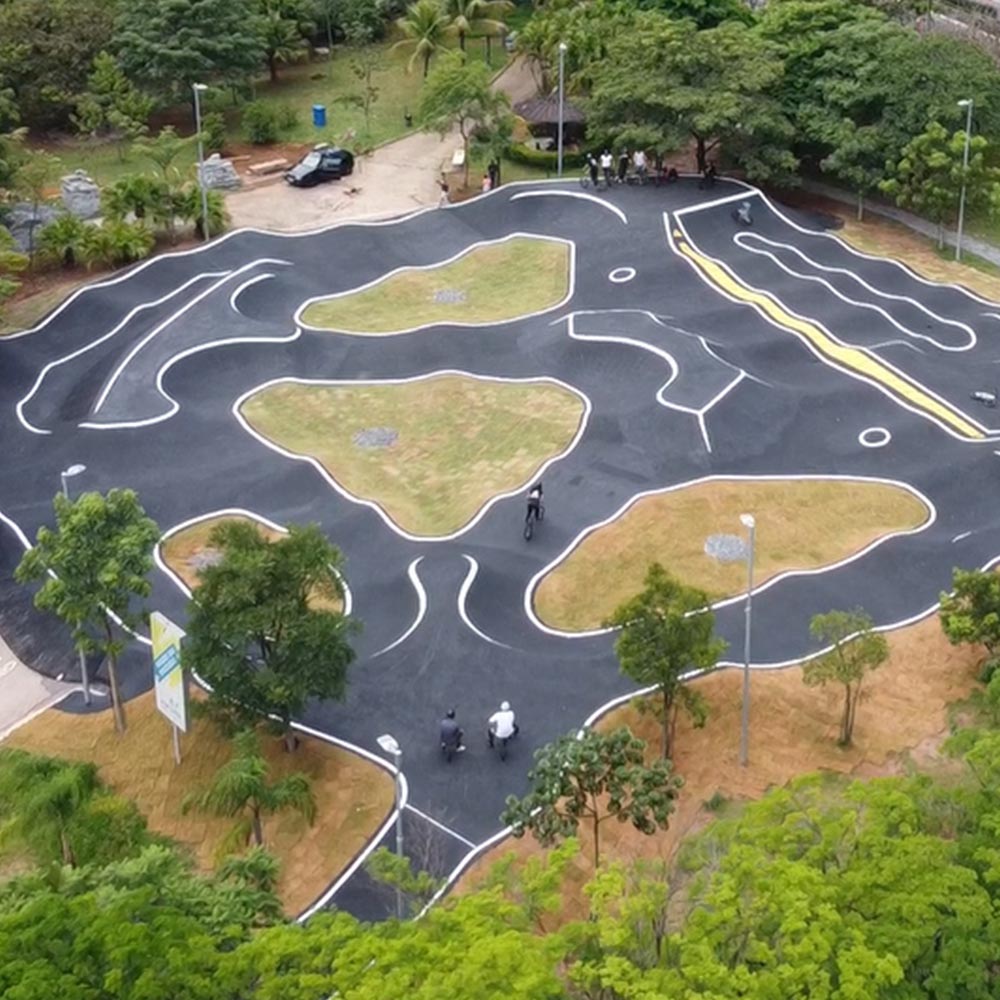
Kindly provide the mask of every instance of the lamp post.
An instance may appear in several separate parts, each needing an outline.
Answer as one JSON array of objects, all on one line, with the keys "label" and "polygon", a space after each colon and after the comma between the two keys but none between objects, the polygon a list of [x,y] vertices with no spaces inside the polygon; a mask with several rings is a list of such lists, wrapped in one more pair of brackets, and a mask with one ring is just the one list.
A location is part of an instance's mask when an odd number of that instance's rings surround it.
[{"label": "lamp post", "polygon": [[[70,466],[60,473],[62,491],[65,498],[69,500],[69,490],[68,479],[79,475],[86,471],[86,465],[77,463]],[[85,704],[89,706],[91,702],[91,696],[87,669],[86,656],[83,650],[78,649],[81,678],[81,682]]]},{"label": "lamp post", "polygon": [[[402,750],[396,739],[391,734],[384,734],[376,739],[382,750],[393,757],[395,769],[395,797],[396,819],[395,825],[396,853],[399,858],[403,859],[402,778],[401,764],[402,758]],[[397,886],[396,893],[396,914],[398,919],[402,920],[404,913],[402,890]]]},{"label": "lamp post", "polygon": [[567,44],[561,41],[558,47],[559,57],[558,110],[557,167],[557,176],[561,178],[563,173],[564,117],[564,67]]},{"label": "lamp post", "polygon": [[206,242],[210,239],[208,216],[207,191],[204,173],[204,160],[200,100],[200,94],[208,89],[206,84],[194,83],[192,87],[194,99],[195,119],[197,138],[199,186],[201,195],[202,217],[202,227],[203,237]]},{"label": "lamp post", "polygon": [[755,517],[750,514],[741,514],[740,519],[741,523],[749,532],[747,559],[748,567],[748,577],[745,612],[744,661],[740,753],[739,758],[740,765],[744,767],[748,765],[750,688],[750,663],[753,583],[755,538]]},{"label": "lamp post", "polygon": [[960,262],[963,235],[967,180],[967,174],[969,162],[972,120],[974,102],[971,98],[958,101],[958,107],[967,109],[967,114],[963,160],[963,175],[960,200],[955,260]]}]

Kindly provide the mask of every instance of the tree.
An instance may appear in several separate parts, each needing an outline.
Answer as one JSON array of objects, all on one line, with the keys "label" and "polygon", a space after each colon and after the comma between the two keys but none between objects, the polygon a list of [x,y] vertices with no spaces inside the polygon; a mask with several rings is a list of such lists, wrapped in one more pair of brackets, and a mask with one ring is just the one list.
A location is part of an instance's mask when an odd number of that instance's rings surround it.
[{"label": "tree", "polygon": [[949,642],[954,645],[969,643],[980,644],[985,647],[990,661],[995,660],[1000,653],[1000,574],[990,570],[970,570],[954,569],[951,594],[941,593],[939,616],[943,631]]},{"label": "tree", "polygon": [[38,244],[43,256],[67,268],[75,266],[82,257],[82,250],[85,240],[88,224],[75,215],[67,212],[44,227],[39,234]]},{"label": "tree", "polygon": [[[176,216],[186,222],[193,224],[196,235],[203,239],[203,221],[201,190],[197,184],[187,186],[175,194],[173,199]],[[206,201],[208,212],[209,230],[212,235],[218,236],[229,226],[230,219],[222,192],[209,189],[206,193]]]},{"label": "tree", "polygon": [[259,848],[264,845],[263,817],[292,808],[302,814],[311,826],[315,819],[316,805],[308,777],[299,771],[272,782],[268,782],[268,765],[260,750],[256,734],[250,729],[235,735],[233,758],[220,768],[211,784],[202,790],[187,796],[182,807],[184,812],[194,809],[225,817],[241,817],[220,846],[226,852],[251,843]]},{"label": "tree", "polygon": [[152,589],[147,577],[153,566],[152,552],[160,533],[154,521],[147,517],[133,490],[111,489],[106,496],[95,492],[85,493],[73,501],[58,493],[54,500],[56,529],[39,528],[35,547],[26,552],[14,573],[20,583],[44,580],[34,599],[37,608],[54,612],[71,627],[76,646],[83,651],[100,651],[106,658],[115,725],[119,733],[126,729],[125,711],[119,688],[117,662],[125,643],[115,629],[116,622],[126,629],[137,628],[142,616],[132,608],[134,599],[147,597]]},{"label": "tree", "polygon": [[26,269],[29,263],[28,257],[18,251],[16,244],[11,234],[4,226],[0,225],[0,314],[2,314],[2,306],[4,301],[12,296],[20,286],[20,282],[10,276]]},{"label": "tree", "polygon": [[39,150],[31,152],[18,168],[15,178],[15,190],[30,203],[32,211],[32,220],[29,227],[28,248],[29,265],[33,263],[36,249],[35,240],[35,232],[39,207],[45,201],[48,190],[54,181],[60,166],[60,159],[43,151]]},{"label": "tree", "polygon": [[35,852],[41,853],[50,835],[58,839],[60,860],[64,865],[75,866],[77,861],[70,834],[70,826],[76,815],[100,787],[96,766],[90,763],[67,764],[50,758],[36,756],[20,750],[0,750],[0,809],[6,820],[0,828],[0,842],[14,840],[31,846]]},{"label": "tree", "polygon": [[645,744],[623,727],[609,734],[593,730],[569,734],[535,752],[535,765],[528,774],[532,789],[524,798],[508,797],[502,820],[518,838],[529,829],[543,847],[574,835],[582,821],[589,822],[594,844],[594,866],[600,866],[600,826],[613,816],[618,822],[631,822],[636,829],[647,835],[666,827],[683,780],[673,774],[671,761],[661,759],[648,766],[644,763]]},{"label": "tree", "polygon": [[910,141],[904,149],[901,159],[896,164],[886,163],[886,170],[891,176],[880,184],[881,190],[895,200],[898,206],[915,210],[938,225],[938,248],[944,248],[945,225],[957,215],[962,187],[966,187],[966,206],[970,211],[985,208],[995,215],[1000,209],[1000,168],[988,165],[988,141],[980,136],[971,136],[968,169],[963,166],[966,137],[964,131],[951,134],[938,122],[931,122],[923,133]]},{"label": "tree", "polygon": [[94,61],[94,69],[87,82],[87,90],[77,101],[74,123],[80,132],[94,137],[111,136],[116,140],[120,160],[124,160],[127,145],[148,132],[147,123],[155,101],[144,94],[129,81],[113,56],[106,52],[100,52]]},{"label": "tree", "polygon": [[777,96],[784,68],[775,48],[740,22],[727,22],[716,28],[699,31],[691,21],[673,22],[654,14],[639,14],[631,30],[612,37],[606,57],[592,70],[593,86],[589,107],[588,128],[628,143],[675,150],[694,140],[699,172],[707,166],[709,154],[719,146],[755,180],[783,182],[793,177],[796,161],[789,148],[794,132]]},{"label": "tree", "polygon": [[315,7],[300,0],[258,0],[260,7],[257,27],[272,84],[278,80],[278,64],[290,62],[302,51],[304,39],[315,30],[314,16],[316,12]]},{"label": "tree", "polygon": [[450,21],[451,27],[458,37],[460,49],[464,52],[467,35],[473,34],[500,35],[506,31],[506,25],[498,18],[501,14],[513,9],[514,4],[506,0],[443,0],[443,10]]},{"label": "tree", "polygon": [[113,49],[127,77],[154,92],[175,99],[190,99],[192,84],[218,79],[228,82],[242,81],[251,75],[263,60],[263,47],[257,32],[252,0],[133,0],[123,6],[114,34]]},{"label": "tree", "polygon": [[166,180],[146,174],[130,174],[122,177],[103,189],[101,196],[103,213],[106,218],[118,221],[127,221],[131,216],[140,221],[157,218],[169,210],[165,206],[170,196],[170,189]]},{"label": "tree", "polygon": [[179,171],[175,163],[183,153],[194,146],[197,141],[197,136],[180,137],[173,126],[165,126],[154,138],[141,140],[135,144],[136,153],[148,159],[159,169],[165,182],[171,184],[179,178]]},{"label": "tree", "polygon": [[712,669],[727,644],[714,636],[714,616],[708,608],[708,597],[704,592],[683,585],[674,579],[657,563],[648,568],[642,593],[619,606],[605,624],[621,630],[615,649],[622,672],[642,686],[656,685],[659,701],[659,713],[662,729],[662,757],[670,758],[679,709],[683,708],[699,727],[705,723],[707,707],[701,695],[682,680],[683,676],[689,672]]},{"label": "tree", "polygon": [[824,686],[830,682],[842,684],[844,690],[844,702],[838,743],[842,746],[851,745],[856,716],[856,709],[861,697],[865,677],[884,663],[889,654],[888,643],[884,636],[874,631],[872,619],[860,609],[853,611],[834,611],[814,616],[810,623],[810,632],[816,640],[833,646],[828,652],[806,662],[803,667],[803,682],[808,686]]},{"label": "tree", "polygon": [[421,94],[418,115],[423,126],[439,131],[443,137],[453,128],[457,128],[462,138],[464,153],[464,185],[469,187],[469,150],[470,140],[475,132],[492,130],[498,121],[509,115],[510,104],[507,96],[492,89],[489,69],[482,63],[467,64],[460,54],[452,54],[442,59],[427,81]]},{"label": "tree", "polygon": [[188,662],[212,688],[207,704],[209,712],[227,727],[244,728],[271,714],[277,716],[289,750],[296,746],[291,724],[310,698],[341,699],[345,693],[347,669],[355,656],[348,639],[357,628],[356,622],[329,607],[343,593],[338,573],[343,557],[316,526],[291,526],[287,535],[271,543],[252,522],[232,521],[219,524],[211,533],[211,544],[223,554],[220,562],[199,572],[199,586],[189,608],[187,651]]},{"label": "tree", "polygon": [[403,49],[412,49],[411,57],[407,65],[407,71],[411,72],[418,59],[423,59],[423,77],[427,78],[432,57],[443,47],[452,30],[448,19],[437,0],[418,0],[408,7],[405,15],[397,19],[396,25],[404,37],[392,46],[392,51]]}]

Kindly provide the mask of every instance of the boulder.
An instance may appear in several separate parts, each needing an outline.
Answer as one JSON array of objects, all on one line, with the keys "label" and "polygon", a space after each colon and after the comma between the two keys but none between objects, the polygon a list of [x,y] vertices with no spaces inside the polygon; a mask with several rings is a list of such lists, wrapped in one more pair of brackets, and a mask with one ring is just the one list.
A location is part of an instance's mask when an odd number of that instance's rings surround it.
[{"label": "boulder", "polygon": [[77,170],[61,179],[61,193],[63,204],[68,212],[82,219],[91,219],[100,215],[100,188],[84,170]]},{"label": "boulder", "polygon": [[26,253],[30,251],[32,231],[34,232],[36,246],[39,231],[60,216],[61,212],[51,205],[41,204],[35,208],[29,203],[21,202],[13,205],[7,210],[4,221],[19,250]]},{"label": "boulder", "polygon": [[233,189],[241,186],[241,180],[231,160],[224,159],[217,153],[212,153],[199,168],[199,175],[208,189]]}]

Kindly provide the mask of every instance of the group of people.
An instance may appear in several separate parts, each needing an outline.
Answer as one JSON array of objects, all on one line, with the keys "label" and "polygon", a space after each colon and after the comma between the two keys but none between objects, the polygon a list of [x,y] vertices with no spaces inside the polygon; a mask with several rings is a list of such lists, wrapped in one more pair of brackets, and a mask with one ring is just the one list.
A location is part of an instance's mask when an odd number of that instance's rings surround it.
[{"label": "group of people", "polygon": [[[503,701],[498,710],[491,715],[487,721],[487,738],[489,747],[493,749],[499,743],[501,750],[505,750],[507,742],[518,734],[519,730],[514,713],[508,701]],[[441,748],[449,761],[454,753],[465,752],[464,732],[457,722],[455,709],[450,709],[440,723],[440,736]]]},{"label": "group of people", "polygon": [[[623,184],[627,182],[630,170],[639,183],[644,183],[650,175],[649,159],[645,150],[638,148],[631,152],[624,148],[615,159],[609,149],[605,148],[598,158],[588,153],[587,162],[591,182],[596,188],[601,178],[608,187],[613,183]],[[670,182],[675,180],[679,177],[676,169],[665,165],[661,154],[656,153],[653,171],[656,178]]]}]

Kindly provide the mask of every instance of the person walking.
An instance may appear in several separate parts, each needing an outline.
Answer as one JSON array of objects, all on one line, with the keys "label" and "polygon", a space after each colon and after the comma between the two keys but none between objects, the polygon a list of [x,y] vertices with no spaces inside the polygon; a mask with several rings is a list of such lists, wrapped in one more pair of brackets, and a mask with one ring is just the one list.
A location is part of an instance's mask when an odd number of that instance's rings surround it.
[{"label": "person walking", "polygon": [[492,187],[491,179],[488,173],[484,173],[481,184],[481,191],[485,193],[490,191]]},{"label": "person walking", "polygon": [[508,741],[519,733],[519,727],[516,722],[515,715],[508,701],[503,701],[499,709],[490,716],[488,722],[488,742],[491,749],[499,742],[501,760],[505,760]]},{"label": "person walking", "polygon": [[464,735],[463,731],[456,721],[456,713],[454,709],[449,709],[440,724],[440,739],[441,747],[446,759],[450,763],[452,756],[456,753],[464,752],[466,748],[464,744]]},{"label": "person walking", "polygon": [[626,179],[630,160],[629,152],[623,149],[618,158],[617,180],[619,184],[624,184]]},{"label": "person walking", "polygon": [[499,186],[500,182],[500,162],[494,157],[489,163],[487,168],[490,180],[490,184],[491,190]]},{"label": "person walking", "polygon": [[645,151],[641,149],[635,149],[633,156],[633,164],[634,170],[639,180],[640,184],[645,183],[647,171],[647,160]]},{"label": "person walking", "polygon": [[449,188],[447,183],[443,178],[438,182],[439,184],[440,194],[438,206],[443,207],[449,205]]},{"label": "person walking", "polygon": [[609,150],[605,149],[600,157],[600,165],[606,186],[610,187],[612,180],[612,169],[613,161],[612,156]]},{"label": "person walking", "polygon": [[587,159],[590,178],[592,186],[596,189],[598,184],[599,170],[599,165],[593,154],[588,154]]}]

